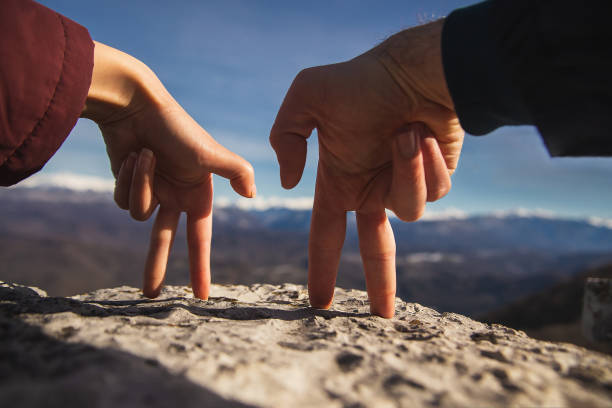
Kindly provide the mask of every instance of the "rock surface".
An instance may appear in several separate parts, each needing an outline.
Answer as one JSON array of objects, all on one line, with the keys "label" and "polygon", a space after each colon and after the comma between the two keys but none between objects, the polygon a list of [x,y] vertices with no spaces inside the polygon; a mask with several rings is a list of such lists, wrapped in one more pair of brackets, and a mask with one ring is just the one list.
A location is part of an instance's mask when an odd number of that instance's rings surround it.
[{"label": "rock surface", "polygon": [[144,299],[137,289],[126,287],[107,289],[68,298],[50,298],[38,289],[2,283],[0,289],[0,406],[105,407],[207,406],[212,407],[420,407],[551,406],[612,407],[612,357],[570,345],[543,342],[529,338],[523,333],[498,325],[486,325],[457,314],[442,314],[420,305],[396,300],[396,318],[387,320],[369,315],[366,293],[337,289],[333,311],[310,310],[305,289],[297,285],[212,286],[210,301],[196,300],[187,287],[166,287],[159,299]]}]

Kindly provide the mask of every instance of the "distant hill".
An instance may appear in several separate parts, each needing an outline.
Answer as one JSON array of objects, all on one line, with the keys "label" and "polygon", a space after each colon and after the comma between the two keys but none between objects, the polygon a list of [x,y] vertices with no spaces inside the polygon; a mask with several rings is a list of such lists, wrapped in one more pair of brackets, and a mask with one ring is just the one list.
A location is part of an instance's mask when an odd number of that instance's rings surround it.
[{"label": "distant hill", "polygon": [[544,340],[569,342],[609,353],[612,353],[612,345],[595,345],[582,336],[580,323],[585,282],[588,277],[612,278],[612,264],[587,270],[565,279],[551,287],[527,296],[493,311],[477,316],[478,319],[485,322],[502,324],[517,329],[526,331],[530,336]]},{"label": "distant hill", "polygon": [[[397,264],[398,295],[408,301],[416,301],[443,311],[451,311],[475,316],[496,309],[510,302],[545,289],[585,269],[612,261],[612,229],[582,220],[573,220],[514,215],[490,215],[403,223],[397,220],[392,221],[398,247]],[[66,295],[125,284],[139,286],[151,222],[141,223],[131,220],[126,212],[118,209],[108,194],[43,188],[0,189],[0,279],[42,287],[53,295]],[[214,214],[212,268],[213,280],[218,283],[306,283],[307,249],[310,212],[279,208],[260,211],[248,211],[233,207],[216,207]],[[337,285],[348,288],[361,288],[365,286],[359,254],[354,217],[350,215],[347,235]],[[188,283],[188,264],[184,228],[179,228],[169,265],[167,282],[177,284]]]}]

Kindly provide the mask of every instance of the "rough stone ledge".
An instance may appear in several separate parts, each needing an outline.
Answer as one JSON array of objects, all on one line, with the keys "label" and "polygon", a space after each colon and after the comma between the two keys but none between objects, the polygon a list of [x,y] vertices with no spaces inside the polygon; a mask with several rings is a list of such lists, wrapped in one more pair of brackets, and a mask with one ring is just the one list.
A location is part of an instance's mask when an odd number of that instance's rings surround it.
[{"label": "rough stone ledge", "polygon": [[522,332],[498,325],[487,325],[457,314],[441,313],[417,304],[396,300],[396,318],[387,320],[370,315],[366,292],[337,289],[333,311],[310,310],[304,286],[294,285],[213,286],[210,301],[194,299],[188,287],[166,287],[158,300],[144,299],[136,288],[119,287],[66,298],[48,297],[39,289],[0,282],[0,396],[6,406],[193,407],[302,407],[429,407],[557,406],[612,407],[612,357],[569,345],[532,340]]}]

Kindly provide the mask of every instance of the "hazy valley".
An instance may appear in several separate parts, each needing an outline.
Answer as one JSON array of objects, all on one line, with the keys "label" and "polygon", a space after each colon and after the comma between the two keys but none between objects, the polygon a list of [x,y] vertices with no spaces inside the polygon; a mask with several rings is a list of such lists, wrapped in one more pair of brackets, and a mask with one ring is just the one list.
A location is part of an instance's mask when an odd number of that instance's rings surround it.
[{"label": "hazy valley", "polygon": [[[398,296],[407,301],[415,301],[442,311],[451,311],[477,317],[489,315],[501,318],[504,314],[490,314],[514,302],[538,298],[538,293],[572,280],[588,269],[612,262],[612,229],[585,221],[514,215],[485,216],[404,223],[392,220],[397,243]],[[53,189],[0,189],[0,280],[41,287],[51,295],[70,295],[123,284],[139,286],[151,222],[141,223],[131,220],[126,212],[119,210],[107,194]],[[307,247],[310,212],[279,208],[260,211],[246,211],[233,207],[215,208],[212,271],[214,283],[306,283]],[[349,214],[349,226],[337,283],[339,287],[364,289],[364,285],[353,214]],[[167,284],[188,284],[188,266],[184,227],[179,229],[168,268]],[[540,307],[544,314],[554,316],[556,312]]]}]

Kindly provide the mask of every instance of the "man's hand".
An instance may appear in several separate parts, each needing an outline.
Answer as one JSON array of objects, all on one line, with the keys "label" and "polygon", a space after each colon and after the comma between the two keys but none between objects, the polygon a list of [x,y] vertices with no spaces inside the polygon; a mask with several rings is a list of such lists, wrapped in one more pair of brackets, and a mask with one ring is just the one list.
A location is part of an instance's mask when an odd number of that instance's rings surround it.
[{"label": "man's hand", "polygon": [[166,90],[152,71],[142,63],[126,54],[96,42],[92,83],[82,116],[97,122],[103,134],[113,173],[116,178],[115,200],[120,208],[129,209],[131,216],[139,221],[148,219],[159,203],[160,207],[152,230],[148,257],[146,262],[143,293],[149,297],[156,297],[161,289],[168,257],[181,211],[187,212],[187,230],[191,281],[195,297],[208,299],[210,283],[210,251],[212,224],[212,204],[213,196],[212,173],[228,178],[235,191],[246,197],[253,197],[256,193],[253,170],[248,162],[220,145],[185,112]]},{"label": "man's hand", "polygon": [[306,158],[306,141],[313,129],[317,129],[319,141],[319,160],[310,234],[308,283],[311,306],[319,308],[329,308],[332,301],[338,265],[345,235],[347,211],[356,211],[360,248],[372,313],[385,317],[392,317],[394,313],[395,283],[395,240],[384,209],[390,209],[403,221],[415,221],[422,215],[427,201],[434,201],[444,196],[450,189],[450,176],[456,167],[464,135],[457,118],[445,83],[440,56],[440,37],[442,20],[399,33],[368,52],[347,62],[306,69],[298,74],[287,94],[271,131],[270,141],[277,154],[283,187],[292,188],[300,181]]}]

